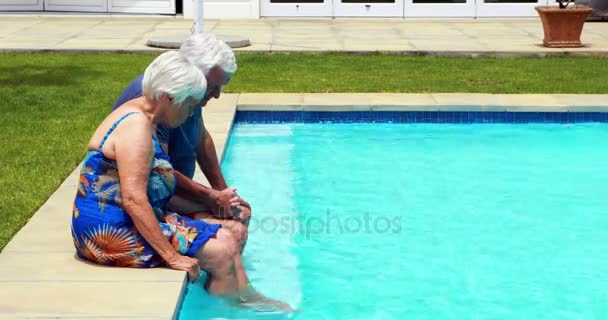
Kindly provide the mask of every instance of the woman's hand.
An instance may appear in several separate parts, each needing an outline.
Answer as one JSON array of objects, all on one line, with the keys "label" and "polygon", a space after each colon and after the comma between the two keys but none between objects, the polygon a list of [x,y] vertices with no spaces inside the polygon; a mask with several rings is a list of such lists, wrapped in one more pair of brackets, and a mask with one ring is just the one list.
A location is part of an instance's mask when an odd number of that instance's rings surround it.
[{"label": "woman's hand", "polygon": [[195,282],[200,276],[201,269],[199,263],[197,259],[186,256],[176,254],[173,258],[167,260],[167,263],[171,269],[183,271],[187,271],[188,275],[188,282]]}]

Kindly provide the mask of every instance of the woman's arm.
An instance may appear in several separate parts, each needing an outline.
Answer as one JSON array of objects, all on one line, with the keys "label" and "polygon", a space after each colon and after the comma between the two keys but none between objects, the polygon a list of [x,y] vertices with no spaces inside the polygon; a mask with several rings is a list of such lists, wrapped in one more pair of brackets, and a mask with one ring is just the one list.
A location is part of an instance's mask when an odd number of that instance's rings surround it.
[{"label": "woman's arm", "polygon": [[147,185],[153,156],[152,131],[152,125],[146,117],[140,114],[136,114],[126,119],[114,132],[110,146],[114,149],[118,170],[123,207],[132,219],[137,229],[146,240],[154,249],[172,268],[180,270],[187,271],[191,280],[195,280],[200,275],[200,268],[196,259],[180,255],[173,247],[161,231],[159,224],[147,197]]}]

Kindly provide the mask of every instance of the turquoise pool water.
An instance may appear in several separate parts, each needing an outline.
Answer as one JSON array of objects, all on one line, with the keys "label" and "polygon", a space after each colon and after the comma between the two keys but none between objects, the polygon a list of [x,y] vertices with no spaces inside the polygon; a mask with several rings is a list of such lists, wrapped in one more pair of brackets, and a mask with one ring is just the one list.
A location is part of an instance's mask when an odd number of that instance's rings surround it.
[{"label": "turquoise pool water", "polygon": [[[462,125],[437,124],[236,124],[223,166],[228,180],[254,207],[250,238],[244,256],[253,284],[265,294],[288,302],[303,311],[290,317],[304,319],[608,319],[608,124],[484,124]],[[230,319],[282,319],[290,316],[271,314],[259,314],[232,308],[204,293],[199,283],[189,287],[180,315],[180,320],[213,318]]]}]

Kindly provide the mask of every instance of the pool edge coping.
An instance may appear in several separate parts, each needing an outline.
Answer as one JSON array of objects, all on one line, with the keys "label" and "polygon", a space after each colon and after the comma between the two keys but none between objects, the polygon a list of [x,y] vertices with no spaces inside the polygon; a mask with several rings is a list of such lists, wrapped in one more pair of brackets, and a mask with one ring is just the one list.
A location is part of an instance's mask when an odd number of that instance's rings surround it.
[{"label": "pool edge coping", "polygon": [[237,110],[242,111],[385,111],[445,111],[500,112],[608,112],[608,94],[497,94],[475,93],[432,93],[426,94],[408,93],[262,93],[241,93],[237,102]]}]

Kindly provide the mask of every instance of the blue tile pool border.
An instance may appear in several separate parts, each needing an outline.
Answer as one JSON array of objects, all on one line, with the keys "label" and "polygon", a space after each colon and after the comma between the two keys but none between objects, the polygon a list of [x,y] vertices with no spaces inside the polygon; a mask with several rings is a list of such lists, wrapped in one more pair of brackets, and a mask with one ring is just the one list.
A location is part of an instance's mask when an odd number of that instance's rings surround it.
[{"label": "blue tile pool border", "polygon": [[597,122],[608,123],[608,112],[504,112],[432,111],[259,111],[239,110],[236,114],[235,123],[313,123],[324,122],[347,123],[464,123],[564,123]]}]

